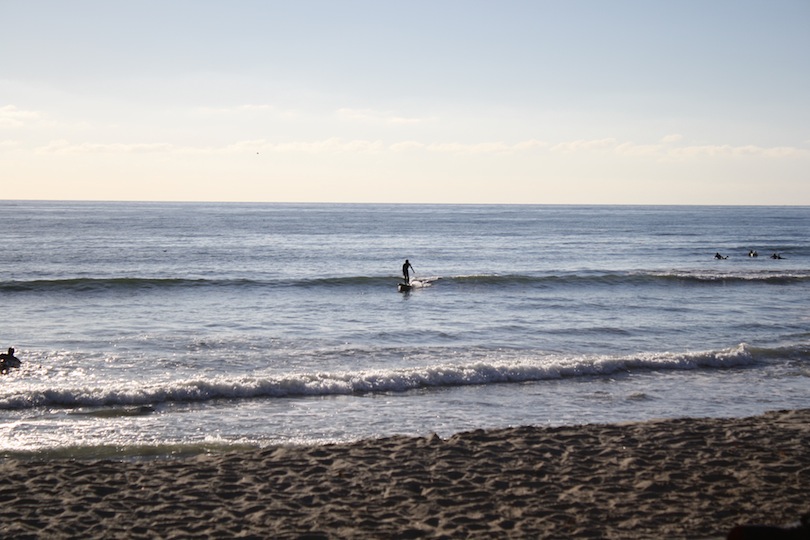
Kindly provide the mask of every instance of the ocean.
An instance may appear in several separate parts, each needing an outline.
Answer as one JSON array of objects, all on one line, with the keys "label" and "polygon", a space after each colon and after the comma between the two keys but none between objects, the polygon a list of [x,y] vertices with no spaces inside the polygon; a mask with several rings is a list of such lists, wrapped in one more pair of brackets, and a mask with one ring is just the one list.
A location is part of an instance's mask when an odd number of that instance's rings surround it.
[{"label": "ocean", "polygon": [[[0,454],[6,456],[163,456],[285,444],[318,444],[402,434],[447,436],[460,431],[522,425],[561,425],[644,420],[653,418],[751,416],[771,409],[810,408],[810,207],[290,204],[69,202],[0,201],[5,224],[0,231],[1,350],[14,346],[23,366],[0,378]],[[414,289],[402,294],[396,289],[405,258],[414,266]]]}]

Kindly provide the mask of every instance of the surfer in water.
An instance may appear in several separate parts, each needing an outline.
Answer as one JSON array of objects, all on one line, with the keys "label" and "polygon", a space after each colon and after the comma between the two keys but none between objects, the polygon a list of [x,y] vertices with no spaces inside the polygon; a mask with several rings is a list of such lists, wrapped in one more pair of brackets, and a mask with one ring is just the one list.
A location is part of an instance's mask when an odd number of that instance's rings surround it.
[{"label": "surfer in water", "polygon": [[21,366],[21,362],[18,358],[14,356],[15,351],[13,347],[10,347],[7,353],[0,354],[0,373],[8,373],[10,369],[14,368],[18,368]]},{"label": "surfer in water", "polygon": [[406,259],[402,267],[402,271],[404,280],[406,285],[410,285],[410,281],[409,270],[414,271],[415,274],[415,271],[412,266],[407,259]]}]

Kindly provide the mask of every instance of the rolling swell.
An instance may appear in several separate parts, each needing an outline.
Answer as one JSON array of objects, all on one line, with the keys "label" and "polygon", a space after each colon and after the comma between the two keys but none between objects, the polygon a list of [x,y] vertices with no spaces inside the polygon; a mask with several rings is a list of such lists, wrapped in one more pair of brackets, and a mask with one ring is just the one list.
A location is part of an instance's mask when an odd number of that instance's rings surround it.
[{"label": "rolling swell", "polygon": [[297,280],[210,279],[117,277],[113,278],[78,278],[18,281],[16,280],[0,282],[0,293],[25,293],[46,292],[50,293],[67,292],[102,292],[199,288],[215,288],[230,287],[239,288],[262,287],[324,287],[359,286],[373,284],[391,284],[393,280],[389,278],[371,278],[361,277],[307,279]]},{"label": "rolling swell", "polygon": [[119,278],[75,278],[43,280],[15,281],[0,282],[0,292],[12,293],[27,292],[98,292],[119,290],[156,289],[211,286],[220,286],[228,282],[220,280],[159,278],[139,278],[121,277]]},{"label": "rolling swell", "polygon": [[278,398],[400,392],[428,388],[517,383],[579,377],[608,376],[619,373],[653,370],[675,370],[722,369],[751,366],[771,360],[791,358],[803,361],[810,359],[810,346],[805,345],[770,349],[753,347],[743,343],[735,347],[720,350],[682,353],[652,352],[621,356],[550,356],[502,361],[483,360],[405,369],[304,373],[276,376],[217,377],[209,379],[195,379],[138,385],[115,385],[104,387],[88,387],[33,389],[0,396],[0,409],[24,409],[40,407],[136,407],[135,412],[147,414],[157,404],[169,402],[201,402],[222,399]]},{"label": "rolling swell", "polygon": [[[672,270],[667,272],[625,271],[610,272],[590,271],[550,274],[491,274],[420,278],[424,284],[440,284],[454,287],[513,288],[525,287],[531,288],[578,286],[589,286],[675,284],[750,284],[755,283],[781,285],[810,282],[810,272],[800,271],[787,272],[769,271],[739,272],[701,272]],[[297,279],[293,280],[276,279],[260,280],[250,279],[168,278],[118,277],[104,278],[78,278],[0,281],[0,293],[75,293],[181,289],[196,288],[287,288],[377,288],[390,287],[400,279],[390,276],[347,276]]]},{"label": "rolling swell", "polygon": [[597,271],[540,275],[515,274],[511,275],[479,275],[445,278],[446,281],[462,285],[524,286],[552,287],[570,285],[636,285],[678,283],[685,284],[717,284],[742,283],[785,284],[810,282],[810,272],[771,272],[767,271],[753,272],[701,272],[672,270],[664,272],[658,271],[629,271],[601,272]]}]

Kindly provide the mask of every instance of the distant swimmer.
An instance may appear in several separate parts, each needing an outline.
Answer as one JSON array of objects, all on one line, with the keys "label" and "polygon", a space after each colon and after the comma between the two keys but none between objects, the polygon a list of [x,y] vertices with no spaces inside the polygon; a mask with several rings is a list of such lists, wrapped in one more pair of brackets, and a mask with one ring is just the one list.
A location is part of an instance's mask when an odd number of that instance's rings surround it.
[{"label": "distant swimmer", "polygon": [[21,361],[14,355],[15,351],[14,347],[10,347],[7,353],[0,354],[0,373],[8,373],[10,369],[17,368],[21,367]]},{"label": "distant swimmer", "polygon": [[782,259],[783,257],[777,253],[773,253],[771,256],[772,259]]},{"label": "distant swimmer", "polygon": [[415,273],[414,269],[407,259],[406,259],[402,267],[402,271],[404,280],[405,280],[405,284],[410,284],[410,280],[409,269]]},{"label": "distant swimmer", "polygon": [[748,255],[753,258],[758,257],[758,255],[757,251],[751,250]]},{"label": "distant swimmer", "polygon": [[728,256],[724,256],[717,252],[714,257],[715,259],[722,260],[728,259]]}]

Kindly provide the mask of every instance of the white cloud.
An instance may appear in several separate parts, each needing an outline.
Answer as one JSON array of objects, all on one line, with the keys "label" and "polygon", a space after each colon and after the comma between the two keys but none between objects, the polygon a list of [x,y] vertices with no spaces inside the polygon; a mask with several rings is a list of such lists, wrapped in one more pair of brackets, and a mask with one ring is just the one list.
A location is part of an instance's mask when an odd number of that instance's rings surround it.
[{"label": "white cloud", "polygon": [[361,109],[341,108],[336,111],[337,116],[342,119],[355,122],[376,123],[402,125],[418,124],[428,121],[427,119],[403,116],[387,111],[377,111],[369,109]]},{"label": "white cloud", "polygon": [[91,142],[73,143],[63,139],[53,141],[34,150],[39,153],[67,155],[113,153],[127,154],[138,153],[155,153],[178,154],[205,153],[231,154],[263,152],[321,154],[352,153],[376,153],[387,152],[424,151],[435,153],[478,155],[497,154],[512,154],[546,147],[547,143],[535,140],[529,140],[511,144],[500,142],[472,143],[423,143],[416,141],[404,141],[386,145],[383,141],[359,139],[349,140],[336,137],[321,140],[303,141],[273,142],[265,139],[245,140],[219,147],[200,147],[182,146],[169,143],[95,143]]},{"label": "white cloud", "polygon": [[266,104],[245,104],[231,107],[201,107],[195,110],[201,114],[218,115],[265,112],[276,112],[276,107]]},{"label": "white cloud", "polygon": [[71,143],[66,140],[56,140],[35,149],[39,153],[66,155],[114,153],[123,154],[141,153],[194,154],[206,153],[213,154],[234,154],[250,152],[307,153],[311,154],[326,153],[360,153],[379,152],[386,147],[379,141],[357,140],[345,140],[337,138],[315,141],[296,141],[281,143],[274,143],[262,139],[241,141],[221,147],[201,147],[181,146],[168,143]]},{"label": "white cloud", "polygon": [[514,145],[514,149],[518,151],[527,151],[535,149],[544,148],[548,146],[547,142],[534,139],[523,141],[518,143]]},{"label": "white cloud", "polygon": [[[333,138],[276,142],[263,139],[245,140],[218,147],[188,146],[166,143],[97,143],[91,142],[73,143],[63,139],[54,141],[34,149],[38,153],[65,155],[94,154],[237,154],[241,153],[332,154],[363,154],[391,152],[425,152],[437,154],[490,155],[512,155],[546,149],[552,153],[575,154],[585,155],[596,152],[628,159],[652,159],[660,162],[705,159],[732,159],[741,158],[790,159],[810,157],[810,149],[792,146],[764,147],[753,145],[703,145],[681,146],[674,144],[639,144],[631,142],[619,142],[613,138],[564,142],[551,146],[543,141],[530,139],[512,144],[500,141],[475,143],[426,143],[410,140],[386,144],[379,140]],[[0,149],[7,150],[24,148],[19,141],[0,141]]]},{"label": "white cloud", "polygon": [[20,146],[19,142],[11,140],[3,140],[1,141],[0,142],[0,150],[17,148]]},{"label": "white cloud", "polygon": [[551,147],[551,151],[570,154],[577,153],[583,154],[608,151],[618,156],[629,157],[655,158],[663,161],[705,158],[727,158],[756,157],[777,159],[782,158],[797,158],[810,156],[810,150],[798,147],[787,146],[779,147],[763,147],[755,145],[703,145],[681,146],[676,145],[684,138],[680,135],[666,135],[659,144],[639,144],[632,142],[619,142],[614,138],[607,138],[591,140],[579,140],[559,143]]},{"label": "white cloud", "polygon": [[402,141],[404,142],[395,143],[389,146],[389,149],[395,152],[407,151],[414,150],[421,150],[427,147],[427,144],[415,141]]},{"label": "white cloud", "polygon": [[44,117],[41,113],[37,111],[22,110],[13,105],[7,105],[0,108],[0,128],[20,128],[37,121],[39,121]]},{"label": "white cloud", "polygon": [[322,153],[370,153],[382,151],[385,147],[381,141],[355,140],[346,140],[339,138],[332,138],[318,141],[295,141],[280,143],[275,143],[264,140],[241,141],[227,146],[221,150],[228,153],[238,153],[246,151],[258,152],[303,153],[315,154]]},{"label": "white cloud", "polygon": [[136,143],[132,144],[116,143],[104,144],[106,143],[86,143],[72,144],[65,140],[57,140],[36,149],[37,153],[56,154],[64,155],[71,154],[89,154],[112,153],[124,154],[135,153],[177,153],[181,148],[168,143]]},{"label": "white cloud", "polygon": [[590,140],[579,140],[561,143],[554,145],[550,151],[557,152],[571,153],[585,151],[603,150],[613,148],[617,146],[617,141],[613,138],[602,138],[604,139]]},{"label": "white cloud", "polygon": [[616,154],[621,156],[642,157],[658,157],[665,153],[666,149],[664,145],[654,144],[642,145],[626,142],[617,145],[614,150]]},{"label": "white cloud", "polygon": [[548,146],[545,142],[532,139],[512,144],[501,142],[473,143],[435,143],[427,144],[415,141],[407,141],[391,144],[388,148],[394,152],[417,150],[424,150],[435,153],[472,154],[507,154],[530,151]]},{"label": "white cloud", "polygon": [[512,147],[502,142],[493,142],[489,143],[478,143],[470,144],[448,143],[436,143],[428,145],[427,150],[434,152],[453,153],[476,154],[507,153]]},{"label": "white cloud", "polygon": [[675,148],[667,150],[667,157],[671,157],[685,159],[699,157],[706,157],[717,158],[729,157],[733,158],[742,157],[787,158],[798,158],[810,156],[810,150],[796,147],[762,147],[754,145],[735,146],[727,145],[700,145],[698,146],[688,146],[681,148]]}]

